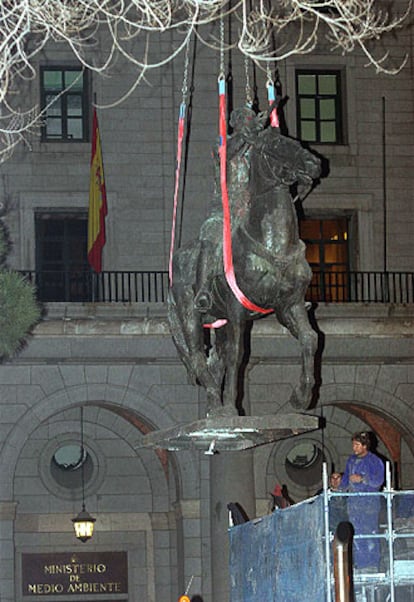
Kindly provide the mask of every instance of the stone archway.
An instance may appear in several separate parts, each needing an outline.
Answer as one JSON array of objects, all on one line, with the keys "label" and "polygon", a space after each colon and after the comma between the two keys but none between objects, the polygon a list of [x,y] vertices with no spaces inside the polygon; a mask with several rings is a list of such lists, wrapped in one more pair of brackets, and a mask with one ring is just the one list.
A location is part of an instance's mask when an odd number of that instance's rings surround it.
[{"label": "stone archway", "polygon": [[[5,440],[0,457],[0,471],[2,475],[2,499],[11,499],[12,491],[12,481],[15,469],[15,465],[21,449],[25,442],[39,425],[54,415],[80,405],[89,405],[104,406],[121,416],[136,427],[140,435],[158,428],[163,429],[175,425],[175,421],[166,408],[161,408],[139,393],[136,389],[108,384],[104,386],[94,383],[74,386],[61,389],[48,396],[37,399],[35,403],[10,430]],[[193,483],[197,476],[197,469],[194,465],[194,460],[191,454],[187,452],[181,452],[180,459],[177,463],[177,469],[189,478],[178,477],[184,496],[193,490]],[[180,465],[185,465],[185,470],[180,469]],[[161,461],[165,464],[165,456]],[[137,446],[139,442],[137,437]]]},{"label": "stone archway", "polygon": [[[105,412],[117,415],[134,427],[136,433],[128,444],[144,457],[152,456],[151,466],[148,470],[149,475],[159,475],[159,485],[154,488],[154,495],[163,495],[170,491],[170,509],[162,509],[160,504],[154,504],[152,513],[147,511],[147,516],[140,519],[130,528],[147,533],[148,540],[154,539],[153,549],[157,545],[156,534],[170,528],[176,548],[174,565],[176,573],[169,586],[176,591],[177,583],[184,583],[188,572],[186,565],[192,561],[184,557],[183,552],[185,546],[181,543],[184,531],[189,532],[184,522],[195,518],[193,508],[189,509],[190,497],[194,497],[194,482],[198,482],[198,473],[194,457],[188,451],[177,457],[175,453],[167,452],[154,453],[153,449],[139,450],[141,435],[158,427],[165,428],[175,424],[173,417],[166,410],[140,394],[136,389],[129,387],[120,387],[106,383],[104,386],[94,383],[62,388],[50,395],[37,399],[10,431],[0,457],[0,464],[2,472],[2,495],[4,502],[1,506],[1,519],[9,524],[11,530],[15,531],[17,515],[21,526],[24,522],[16,511],[14,501],[14,480],[16,469],[22,450],[33,434],[58,416],[62,416],[61,424],[64,429],[65,420],[72,421],[71,432],[77,432],[77,427],[70,415],[74,408],[82,406],[90,410],[97,408]],[[8,601],[14,599],[13,588],[13,574],[10,579],[1,586],[1,597]],[[70,510],[65,518],[68,527],[63,528],[61,546],[67,547],[65,537],[72,537],[70,518],[74,513]],[[9,549],[9,555],[5,560],[8,566],[16,561],[13,548],[4,541],[4,549]],[[155,602],[158,595],[150,586],[146,598]],[[93,431],[93,423],[90,419],[89,429]],[[101,513],[101,517],[108,518],[108,513]],[[151,557],[156,558],[160,554],[153,552]],[[58,433],[58,429],[52,430],[53,436]],[[19,540],[23,537],[24,531],[20,531]],[[161,487],[161,480],[165,483],[165,487]],[[46,532],[40,534],[44,540]],[[37,534],[33,530],[32,539]],[[16,574],[19,574],[17,563]],[[40,529],[48,529],[46,525]]]},{"label": "stone archway", "polygon": [[[301,482],[300,474],[294,482],[286,469],[286,459],[297,443],[322,451],[329,469],[343,470],[346,459],[351,452],[350,439],[353,431],[365,429],[372,430],[381,442],[381,451],[392,464],[395,488],[402,485],[401,471],[405,471],[402,450],[414,457],[414,437],[409,425],[414,425],[414,410],[403,399],[381,389],[360,383],[356,384],[344,383],[324,384],[320,406],[311,412],[321,414],[327,421],[326,427],[322,430],[292,438],[261,449],[256,454],[255,466],[262,478],[257,479],[259,486],[257,493],[264,509],[264,501],[276,482],[287,485],[293,498],[300,500],[314,494],[322,484],[322,480],[318,483],[313,483],[313,488]],[[345,415],[354,417],[348,420]],[[266,471],[261,469],[266,465]]]},{"label": "stone archway", "polygon": [[400,484],[401,460],[401,445],[403,436],[406,429],[396,424],[392,416],[386,415],[383,411],[376,408],[368,408],[355,404],[345,404],[344,409],[357,416],[367,424],[370,428],[381,440],[387,449],[393,465],[394,488],[398,489]]}]

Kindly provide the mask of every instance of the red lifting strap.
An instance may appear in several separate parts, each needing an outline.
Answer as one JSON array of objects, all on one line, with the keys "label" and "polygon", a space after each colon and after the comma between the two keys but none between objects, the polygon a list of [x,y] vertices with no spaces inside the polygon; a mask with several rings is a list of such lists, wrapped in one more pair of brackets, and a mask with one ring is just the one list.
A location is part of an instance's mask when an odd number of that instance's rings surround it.
[{"label": "red lifting strap", "polygon": [[[269,80],[267,84],[268,96],[268,100],[270,108],[274,103],[275,101],[275,91],[273,82]],[[270,123],[271,127],[279,127],[279,120],[277,110],[275,107],[271,112],[270,117]]]},{"label": "red lifting strap", "polygon": [[246,309],[263,314],[270,314],[274,310],[261,308],[249,300],[240,289],[237,284],[234,270],[232,248],[231,225],[231,219],[228,194],[226,166],[227,164],[227,135],[225,79],[219,79],[219,146],[220,174],[223,214],[223,257],[224,269],[227,282],[235,296],[238,300]]},{"label": "red lifting strap", "polygon": [[184,126],[185,122],[186,106],[185,102],[182,102],[180,106],[178,126],[177,143],[177,157],[176,162],[175,183],[173,209],[173,214],[169,261],[169,280],[170,288],[172,285],[173,277],[172,268],[172,264],[174,248],[176,225],[177,208],[181,165],[182,155],[182,146],[184,134]]}]

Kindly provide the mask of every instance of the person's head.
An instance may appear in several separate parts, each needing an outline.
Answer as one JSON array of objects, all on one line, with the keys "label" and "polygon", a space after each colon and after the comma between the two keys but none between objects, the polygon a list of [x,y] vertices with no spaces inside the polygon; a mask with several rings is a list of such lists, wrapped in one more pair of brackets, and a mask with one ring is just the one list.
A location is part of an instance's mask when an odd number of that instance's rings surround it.
[{"label": "person's head", "polygon": [[352,438],[352,442],[353,452],[358,456],[362,457],[366,455],[370,449],[371,442],[370,437],[368,432],[363,431],[359,432],[353,434]]},{"label": "person's head", "polygon": [[244,127],[248,126],[252,126],[256,118],[256,114],[251,108],[247,106],[243,106],[233,110],[230,116],[230,124],[234,129],[236,131],[240,131]]},{"label": "person's head", "polygon": [[278,484],[276,484],[273,490],[272,495],[277,497],[278,496],[282,496],[282,487]]},{"label": "person's head", "polygon": [[264,122],[262,114],[256,115],[255,111],[248,106],[242,106],[244,107],[237,108],[232,111],[230,118],[230,125],[233,129],[234,133],[238,134],[247,142],[254,144],[258,134],[264,127]]},{"label": "person's head", "polygon": [[330,488],[335,489],[337,489],[339,486],[341,481],[342,475],[343,474],[335,472],[330,475]]}]

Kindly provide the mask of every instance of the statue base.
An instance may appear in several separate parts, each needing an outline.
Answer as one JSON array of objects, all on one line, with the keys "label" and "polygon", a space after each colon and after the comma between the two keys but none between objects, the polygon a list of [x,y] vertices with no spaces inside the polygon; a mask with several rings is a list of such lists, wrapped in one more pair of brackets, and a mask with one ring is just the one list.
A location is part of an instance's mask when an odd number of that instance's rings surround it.
[{"label": "statue base", "polygon": [[319,428],[320,417],[312,415],[297,413],[264,416],[227,416],[209,417],[190,423],[152,432],[145,435],[137,447],[149,447],[175,451],[190,449],[202,450],[208,455],[224,451],[238,451],[270,443],[306,432],[313,431]]}]

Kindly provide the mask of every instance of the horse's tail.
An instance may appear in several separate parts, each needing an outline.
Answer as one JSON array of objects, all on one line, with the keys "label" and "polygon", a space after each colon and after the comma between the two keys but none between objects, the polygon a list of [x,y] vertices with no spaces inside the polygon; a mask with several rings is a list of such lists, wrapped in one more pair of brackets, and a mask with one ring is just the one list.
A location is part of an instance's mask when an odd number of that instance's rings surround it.
[{"label": "horse's tail", "polygon": [[172,288],[170,288],[167,297],[168,319],[171,334],[173,341],[186,368],[190,383],[194,385],[197,384],[197,378],[191,362],[191,356],[189,347],[185,338],[181,320]]},{"label": "horse's tail", "polygon": [[177,346],[181,350],[188,355],[189,349],[184,337],[180,319],[179,313],[173,292],[171,287],[168,292],[167,298],[168,318],[170,330],[174,341]]},{"label": "horse's tail", "polygon": [[178,283],[182,285],[187,285],[195,282],[197,261],[200,251],[200,241],[196,239],[191,241],[186,245],[175,251],[172,262],[172,281],[171,285],[174,289],[174,284]]}]

